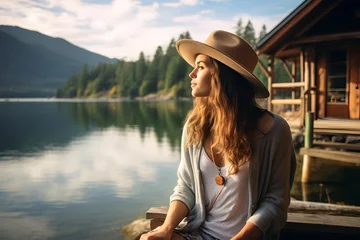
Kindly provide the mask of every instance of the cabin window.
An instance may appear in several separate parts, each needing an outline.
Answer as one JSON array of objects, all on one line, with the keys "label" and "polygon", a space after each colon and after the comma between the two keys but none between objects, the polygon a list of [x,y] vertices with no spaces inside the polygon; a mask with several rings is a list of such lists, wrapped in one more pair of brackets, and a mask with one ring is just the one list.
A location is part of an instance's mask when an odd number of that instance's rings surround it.
[{"label": "cabin window", "polygon": [[327,61],[327,102],[337,104],[347,104],[347,49],[341,49],[339,50],[335,50],[328,52]]}]

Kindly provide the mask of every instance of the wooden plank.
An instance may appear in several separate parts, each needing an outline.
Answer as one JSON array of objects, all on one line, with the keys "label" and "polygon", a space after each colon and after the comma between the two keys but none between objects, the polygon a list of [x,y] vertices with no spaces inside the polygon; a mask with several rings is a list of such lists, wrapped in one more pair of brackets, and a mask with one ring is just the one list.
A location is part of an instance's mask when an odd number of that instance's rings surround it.
[{"label": "wooden plank", "polygon": [[294,48],[278,51],[275,53],[275,57],[284,59],[290,58],[298,56],[301,50],[299,47]]},{"label": "wooden plank", "polygon": [[282,64],[285,70],[289,76],[292,82],[294,82],[295,77],[291,72],[286,62],[282,59],[281,60]]},{"label": "wooden plank", "polygon": [[[360,212],[360,207],[352,206],[345,206],[330,204],[307,202],[292,200],[289,209],[287,222],[284,229],[291,230],[326,232],[335,233],[360,233],[360,222],[357,214]],[[167,214],[168,207],[154,207],[149,209],[146,215],[146,219],[151,219],[151,230],[162,224]],[[348,216],[330,215],[325,213],[340,213],[338,212],[354,214],[353,216]],[[295,212],[294,211],[304,210],[309,213],[303,213]],[[326,214],[313,213],[321,211]]]},{"label": "wooden plank", "polygon": [[360,37],[360,32],[347,32],[349,33],[344,33],[330,34],[314,36],[302,38],[294,41],[289,42],[288,45],[292,45],[310,43],[323,42],[328,41],[332,41],[348,39],[359,39]]},{"label": "wooden plank", "polygon": [[[325,203],[315,202],[300,201],[296,200],[291,200],[289,207],[289,212],[295,212],[299,213],[301,210],[304,214],[305,210],[309,214],[313,214],[321,212],[323,214],[329,214],[333,215],[338,214],[349,215],[356,216],[354,215],[360,216],[360,206],[355,206],[341,205]],[[165,218],[169,207],[167,206],[162,207],[153,207],[148,210],[146,214],[146,219],[156,219],[162,222]]]},{"label": "wooden plank", "polygon": [[291,202],[289,208],[289,212],[297,212],[313,214],[320,214],[318,213],[325,214],[337,215],[350,216],[356,216],[360,217],[360,206],[339,205],[335,204],[326,203],[318,202],[300,201],[298,200],[291,200]]},{"label": "wooden plank", "polygon": [[331,129],[314,129],[314,133],[322,134],[335,135],[360,135],[360,131],[358,130],[347,130],[339,129],[341,130]]},{"label": "wooden plank", "polygon": [[308,148],[301,148],[300,150],[300,154],[302,155],[306,154],[312,157],[315,157],[328,160],[338,161],[343,162],[356,164],[360,164],[360,153],[356,152],[345,152],[328,150],[324,149]]},{"label": "wooden plank", "polygon": [[287,82],[285,83],[273,83],[272,86],[274,88],[286,88],[291,89],[293,88],[304,87],[304,82]]},{"label": "wooden plank", "polygon": [[313,141],[313,145],[327,147],[339,148],[343,149],[354,150],[359,150],[360,152],[360,144],[351,144],[345,143],[331,142],[317,141]]},{"label": "wooden plank", "polygon": [[340,216],[336,216],[323,214],[314,214],[292,213],[288,213],[288,219],[285,228],[286,229],[298,230],[307,231],[328,232],[333,233],[345,233],[360,234],[360,224],[359,217]]},{"label": "wooden plank", "polygon": [[314,123],[314,128],[317,129],[340,129],[349,130],[360,131],[360,120],[349,120],[345,119],[343,120],[337,119],[339,120],[315,120]]},{"label": "wooden plank", "polygon": [[270,77],[270,73],[269,72],[262,62],[261,61],[259,57],[258,63],[261,69],[268,79]]},{"label": "wooden plank", "polygon": [[284,105],[289,104],[300,105],[301,103],[301,99],[275,99],[270,102],[274,105]]},{"label": "wooden plank", "polygon": [[165,219],[169,207],[167,206],[163,206],[161,207],[151,207],[146,213],[146,219]]}]

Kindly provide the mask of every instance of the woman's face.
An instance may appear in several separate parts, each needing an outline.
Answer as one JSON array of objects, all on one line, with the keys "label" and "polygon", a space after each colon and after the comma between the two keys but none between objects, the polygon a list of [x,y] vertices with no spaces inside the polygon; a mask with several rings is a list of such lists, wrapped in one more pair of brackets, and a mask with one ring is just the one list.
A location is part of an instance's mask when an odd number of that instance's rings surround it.
[{"label": "woman's face", "polygon": [[211,89],[211,79],[212,73],[214,68],[210,57],[206,56],[208,55],[198,54],[195,61],[195,66],[193,70],[189,75],[189,76],[192,80],[191,79],[192,96],[195,97],[205,97],[209,96]]}]

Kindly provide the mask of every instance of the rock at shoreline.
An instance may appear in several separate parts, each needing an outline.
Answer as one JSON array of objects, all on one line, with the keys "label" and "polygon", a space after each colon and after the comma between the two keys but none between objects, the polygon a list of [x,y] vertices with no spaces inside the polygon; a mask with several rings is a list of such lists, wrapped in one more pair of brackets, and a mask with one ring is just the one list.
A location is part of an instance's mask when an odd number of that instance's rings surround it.
[{"label": "rock at shoreline", "polygon": [[131,223],[121,228],[121,230],[125,239],[126,240],[133,240],[138,239],[139,235],[145,232],[151,231],[150,230],[150,220],[146,219],[137,219]]}]

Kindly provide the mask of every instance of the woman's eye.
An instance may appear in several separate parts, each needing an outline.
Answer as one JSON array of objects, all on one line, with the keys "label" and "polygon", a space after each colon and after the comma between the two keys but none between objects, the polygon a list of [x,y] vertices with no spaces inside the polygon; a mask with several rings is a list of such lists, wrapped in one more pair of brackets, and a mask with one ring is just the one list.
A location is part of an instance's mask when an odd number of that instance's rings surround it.
[{"label": "woman's eye", "polygon": [[204,69],[204,67],[202,66],[198,66],[198,69]]}]

